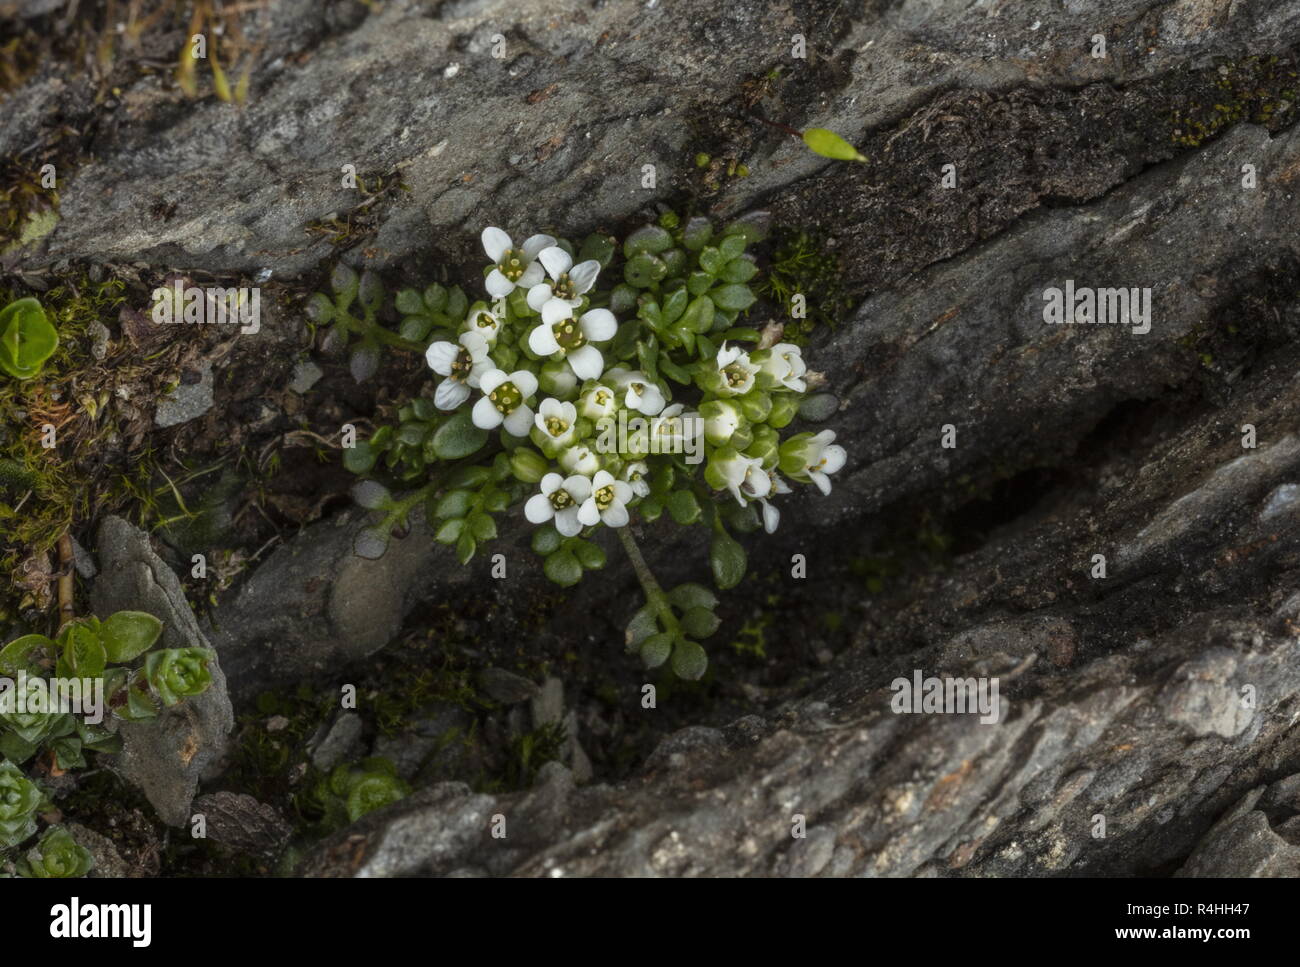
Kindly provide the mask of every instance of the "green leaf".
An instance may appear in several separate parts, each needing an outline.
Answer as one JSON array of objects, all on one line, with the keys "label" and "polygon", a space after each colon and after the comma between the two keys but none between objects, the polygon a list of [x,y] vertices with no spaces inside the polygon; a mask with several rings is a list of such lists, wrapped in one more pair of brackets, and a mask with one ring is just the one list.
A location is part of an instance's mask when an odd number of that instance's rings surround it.
[{"label": "green leaf", "polygon": [[551,524],[545,524],[534,530],[531,540],[531,545],[534,552],[542,556],[550,555],[561,545],[562,539],[555,527]]},{"label": "green leaf", "polygon": [[398,332],[401,338],[414,342],[422,342],[427,339],[433,326],[433,320],[423,316],[410,315],[404,318],[399,327]]},{"label": "green leaf", "polygon": [[464,517],[468,511],[475,495],[470,490],[453,490],[442,497],[438,502],[435,509],[435,516],[441,519]]},{"label": "green leaf", "polygon": [[681,627],[686,634],[693,638],[705,638],[711,635],[718,627],[720,620],[713,611],[702,607],[695,607],[686,610],[681,618]]},{"label": "green leaf", "polygon": [[798,412],[801,417],[812,422],[822,422],[828,419],[838,411],[839,402],[836,396],[830,393],[818,393],[803,398],[799,403]]},{"label": "green leaf", "polygon": [[543,569],[547,577],[554,583],[563,587],[570,587],[580,582],[582,577],[583,569],[573,553],[564,548],[551,554],[545,559]]},{"label": "green leaf", "polygon": [[497,538],[497,528],[494,520],[491,515],[484,513],[477,513],[470,518],[470,523],[475,541],[482,542]]},{"label": "green leaf", "polygon": [[694,523],[700,518],[701,508],[694,493],[689,490],[678,490],[669,495],[667,502],[667,508],[674,521],[680,525],[688,525]]},{"label": "green leaf", "polygon": [[388,548],[390,535],[388,531],[380,527],[367,527],[357,533],[353,542],[353,551],[357,556],[367,559],[376,560],[383,557]]},{"label": "green leaf", "polygon": [[663,323],[669,324],[678,320],[685,310],[690,297],[688,291],[683,287],[675,290],[665,298],[662,308],[661,315]]},{"label": "green leaf", "polygon": [[678,639],[672,652],[672,668],[676,675],[683,680],[699,680],[704,674],[708,665],[707,655],[700,645],[687,639]]},{"label": "green leaf", "polygon": [[448,304],[448,292],[443,286],[437,283],[433,283],[426,288],[423,294],[423,301],[429,312],[445,312]]},{"label": "green leaf", "polygon": [[672,247],[673,243],[671,234],[663,228],[657,225],[648,225],[634,231],[629,235],[624,244],[624,255],[630,261],[640,254],[647,253],[651,255],[657,255]]},{"label": "green leaf", "polygon": [[599,263],[602,269],[608,266],[613,257],[615,250],[614,240],[606,236],[592,233],[585,239],[577,256],[575,262],[595,260]]},{"label": "green leaf", "polygon": [[103,674],[108,656],[98,631],[88,626],[77,623],[66,627],[67,634],[59,666],[59,674],[69,677],[96,678]]},{"label": "green leaf", "polygon": [[707,295],[699,295],[691,301],[681,318],[681,324],[694,333],[705,333],[709,331],[713,323],[715,311],[714,301]]},{"label": "green leaf", "polygon": [[363,474],[369,472],[374,466],[377,456],[369,442],[365,441],[357,441],[356,446],[343,449],[342,463],[345,468],[356,474]]},{"label": "green leaf", "polygon": [[667,593],[670,603],[681,612],[694,608],[714,609],[718,603],[718,598],[706,587],[697,583],[685,583],[678,586]]},{"label": "green leaf", "polygon": [[588,570],[604,568],[606,562],[606,553],[599,545],[587,540],[577,539],[571,542],[572,551],[583,568]]},{"label": "green leaf", "polygon": [[24,298],[9,304],[0,313],[0,368],[19,379],[33,378],[59,345],[58,333],[48,320],[38,300],[31,298]]},{"label": "green leaf", "polygon": [[673,634],[666,632],[661,632],[650,637],[641,644],[639,648],[640,656],[646,668],[649,669],[658,667],[668,660],[673,648]]},{"label": "green leaf", "polygon": [[463,527],[456,543],[456,552],[459,563],[463,565],[468,563],[476,553],[477,543],[471,528]]},{"label": "green leaf", "polygon": [[421,314],[425,312],[425,305],[421,294],[415,289],[407,288],[399,291],[395,297],[395,307],[400,314],[407,315]]},{"label": "green leaf", "polygon": [[712,237],[713,229],[708,218],[701,216],[691,217],[682,230],[682,244],[687,250],[695,252],[701,250]]},{"label": "green leaf", "polygon": [[715,583],[722,591],[736,586],[744,577],[747,566],[747,557],[744,548],[723,531],[714,535],[710,551],[710,561]]},{"label": "green leaf", "polygon": [[629,260],[625,265],[624,278],[628,284],[641,289],[648,288],[666,277],[668,269],[662,261],[653,255],[642,253]]},{"label": "green leaf", "polygon": [[455,517],[445,521],[439,528],[435,534],[435,540],[441,543],[449,545],[457,542],[465,525],[464,518]]},{"label": "green leaf", "polygon": [[755,262],[746,257],[740,257],[729,262],[721,274],[721,280],[730,283],[748,283],[758,272],[758,268]]},{"label": "green leaf", "polygon": [[657,362],[658,373],[683,385],[689,385],[692,380],[690,373],[672,361],[667,352],[661,351]]},{"label": "green leaf", "polygon": [[311,321],[322,325],[327,324],[332,320],[335,311],[333,301],[324,293],[318,292],[313,294],[307,302],[305,308],[305,313]]},{"label": "green leaf", "polygon": [[836,160],[866,162],[867,158],[836,133],[827,129],[811,128],[803,132],[803,139],[808,148],[819,155]]},{"label": "green leaf", "polygon": [[722,239],[718,246],[719,251],[724,259],[728,261],[735,260],[743,254],[746,247],[746,241],[744,237],[740,235],[728,235]]},{"label": "green leaf", "polygon": [[100,630],[101,638],[105,647],[108,660],[121,663],[130,661],[151,648],[162,634],[163,622],[152,614],[138,611],[118,611],[103,621]]},{"label": "green leaf", "polygon": [[715,280],[713,276],[705,272],[696,271],[689,274],[687,281],[687,290],[690,296],[699,296],[706,292],[713,285]]},{"label": "green leaf", "polygon": [[35,634],[30,634],[15,639],[6,645],[0,652],[0,675],[15,677],[23,670],[31,671],[34,667],[32,653],[38,649],[54,650],[54,642],[46,636]]},{"label": "green leaf", "polygon": [[458,469],[451,474],[445,482],[445,486],[452,489],[459,488],[477,489],[490,479],[491,472],[487,467],[477,466],[466,466]]},{"label": "green leaf", "polygon": [[393,497],[386,487],[373,480],[362,480],[353,486],[351,493],[353,499],[360,507],[370,510],[377,510],[390,505]]},{"label": "green leaf", "polygon": [[734,311],[742,311],[751,307],[757,299],[748,286],[741,284],[726,284],[714,289],[709,292],[709,296],[718,308]]},{"label": "green leaf", "polygon": [[721,271],[728,259],[724,258],[718,247],[708,246],[701,251],[699,258],[699,264],[702,271],[714,277]]},{"label": "green leaf", "polygon": [[636,305],[638,296],[637,289],[626,283],[620,283],[611,291],[609,309],[617,315],[625,315]]},{"label": "green leaf", "polygon": [[745,214],[728,224],[724,231],[724,235],[738,234],[745,238],[748,244],[755,244],[766,239],[770,233],[772,220],[771,213],[765,210],[756,210]]},{"label": "green leaf", "polygon": [[626,627],[625,634],[626,644],[629,651],[635,650],[647,639],[658,632],[657,612],[652,605],[646,604],[636,612]]},{"label": "green leaf", "polygon": [[479,450],[487,441],[488,433],[474,425],[469,411],[463,411],[458,413],[439,429],[433,438],[432,445],[434,450],[441,459],[452,460],[463,458]]}]

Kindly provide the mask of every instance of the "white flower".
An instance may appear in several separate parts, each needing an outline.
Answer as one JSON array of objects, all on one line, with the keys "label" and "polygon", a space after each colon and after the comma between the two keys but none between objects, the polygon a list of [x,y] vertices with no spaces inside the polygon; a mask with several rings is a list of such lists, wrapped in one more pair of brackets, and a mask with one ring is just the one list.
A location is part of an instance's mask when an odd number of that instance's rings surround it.
[{"label": "white flower", "polygon": [[753,388],[756,375],[759,371],[758,367],[752,364],[748,354],[737,347],[730,347],[724,342],[718,352],[716,360],[718,372],[722,377],[717,391],[722,395],[727,396],[745,395]]},{"label": "white flower", "polygon": [[780,518],[780,512],[778,508],[769,503],[769,499],[777,494],[787,494],[791,492],[791,488],[779,477],[775,471],[771,471],[768,475],[769,479],[769,489],[767,494],[756,496],[762,507],[763,525],[766,533],[771,534],[775,532],[779,524]]},{"label": "white flower", "polygon": [[801,393],[806,391],[807,385],[803,377],[807,370],[806,364],[802,357],[800,346],[789,343],[779,343],[771,348],[759,368],[776,383],[788,389]]},{"label": "white flower", "polygon": [[611,388],[598,384],[581,396],[578,406],[578,412],[582,417],[596,421],[612,416],[617,408],[617,403],[614,392]]},{"label": "white flower", "polygon": [[625,505],[633,496],[633,489],[628,483],[616,479],[605,470],[600,470],[591,481],[591,492],[579,510],[578,517],[582,524],[590,526],[600,522],[615,528],[624,526],[629,522],[629,515]]},{"label": "white flower", "polygon": [[504,313],[498,311],[498,305],[491,308],[482,308],[471,312],[466,323],[466,331],[479,333],[485,337],[489,346],[495,345],[502,325],[505,320]]},{"label": "white flower", "polygon": [[548,397],[540,405],[534,419],[537,427],[550,443],[558,448],[572,443],[576,435],[575,423],[577,419],[576,406],[570,402],[564,402]]},{"label": "white flower", "polygon": [[820,432],[806,441],[801,451],[801,458],[804,465],[804,471],[824,495],[829,495],[832,488],[828,475],[841,469],[846,461],[846,452],[843,447],[833,444],[836,435],[834,431],[828,429]]},{"label": "white flower", "polygon": [[480,376],[480,387],[484,395],[475,404],[472,411],[472,422],[481,429],[493,429],[504,423],[506,431],[516,436],[525,436],[533,424],[534,413],[525,401],[537,391],[537,379],[531,372],[521,370],[508,374],[493,367]]},{"label": "white flower", "polygon": [[666,402],[661,390],[642,373],[638,371],[629,371],[616,367],[607,374],[623,392],[622,405],[648,416],[656,415],[662,411]]},{"label": "white flower", "polygon": [[704,432],[707,440],[715,446],[726,444],[732,437],[740,425],[742,414],[739,408],[733,403],[723,400],[711,400],[701,405],[700,412],[704,422]]},{"label": "white flower", "polygon": [[769,475],[763,470],[761,459],[737,454],[728,458],[722,458],[717,461],[717,467],[724,479],[726,486],[741,505],[747,504],[748,500],[767,495],[771,489]]},{"label": "white flower", "polygon": [[488,343],[485,337],[476,332],[471,331],[460,334],[457,343],[442,341],[432,343],[426,351],[426,361],[435,372],[445,377],[439,384],[435,393],[435,405],[442,410],[454,410],[468,399],[471,387],[479,387],[482,375],[492,369],[492,363],[488,356]]},{"label": "white flower", "polygon": [[588,446],[575,446],[566,450],[560,455],[559,460],[561,467],[570,473],[583,475],[588,477],[600,470],[600,459]]},{"label": "white flower", "polygon": [[482,232],[482,242],[485,252],[496,266],[486,279],[486,290],[495,298],[501,298],[510,294],[517,286],[529,290],[544,279],[544,270],[537,260],[541,252],[555,245],[555,239],[549,235],[536,234],[527,239],[521,248],[516,249],[510,236],[499,228],[489,227]]},{"label": "white flower", "polygon": [[635,497],[644,497],[649,495],[651,491],[650,484],[644,479],[649,472],[647,464],[641,461],[634,461],[626,465],[621,474],[621,478],[628,483]]},{"label": "white flower", "polygon": [[613,338],[617,331],[617,320],[608,309],[598,308],[587,311],[576,321],[569,317],[562,317],[553,323],[544,321],[529,333],[529,347],[536,354],[543,357],[558,353],[567,359],[574,373],[581,379],[594,379],[601,376],[604,368],[603,354],[590,342],[602,342]]},{"label": "white flower", "polygon": [[574,310],[581,305],[583,295],[593,287],[601,266],[597,260],[589,260],[575,266],[571,256],[561,248],[553,245],[538,252],[538,259],[545,268],[550,281],[540,279],[528,288],[527,301],[532,310],[541,313],[544,324],[552,325],[562,319],[571,318]]},{"label": "white flower", "polygon": [[581,531],[580,508],[590,495],[593,481],[584,476],[575,475],[565,478],[553,472],[545,475],[540,482],[540,493],[534,495],[526,502],[524,510],[527,520],[535,524],[541,524],[553,519],[557,530],[565,537],[575,536]]},{"label": "white flower", "polygon": [[698,438],[702,431],[702,422],[697,412],[683,413],[684,408],[683,404],[674,404],[662,410],[660,414],[652,419],[650,429],[650,452],[662,454],[669,453],[680,453],[686,450],[686,442]]}]

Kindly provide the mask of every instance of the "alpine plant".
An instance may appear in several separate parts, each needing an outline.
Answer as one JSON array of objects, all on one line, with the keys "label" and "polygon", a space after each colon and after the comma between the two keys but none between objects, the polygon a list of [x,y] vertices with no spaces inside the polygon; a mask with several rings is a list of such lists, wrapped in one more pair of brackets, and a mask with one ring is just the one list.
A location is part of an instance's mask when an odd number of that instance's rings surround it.
[{"label": "alpine plant", "polygon": [[[483,229],[484,279],[478,293],[437,285],[396,293],[397,332],[371,330],[345,315],[365,346],[423,351],[430,379],[419,395],[395,408],[395,419],[364,440],[344,439],[344,464],[366,478],[353,491],[358,503],[383,515],[356,542],[359,555],[380,556],[393,534],[407,531],[410,512],[422,508],[440,542],[454,546],[462,564],[497,535],[497,516],[516,512],[534,528],[531,542],[549,579],[566,588],[606,562],[600,534],[612,529],[627,552],[647,597],[626,629],[626,643],[650,668],[668,663],[679,677],[697,679],[708,661],[698,641],[718,628],[715,593],[698,583],[662,590],[639,551],[629,525],[668,517],[679,526],[701,526],[710,536],[710,565],[715,586],[730,589],[746,575],[747,556],[733,534],[778,529],[783,499],[802,483],[826,495],[847,457],[831,429],[781,435],[797,417],[815,421],[836,411],[835,397],[814,391],[823,378],[809,368],[800,346],[782,340],[781,321],[750,322],[761,311],[750,285],[761,269],[749,246],[766,238],[768,215],[755,212],[717,234],[708,219],[666,215],[634,232],[619,246],[608,236],[591,235],[578,247],[544,233],[518,238],[497,226]],[[377,280],[335,271],[335,297],[316,296],[313,304],[343,316],[356,293]],[[505,555],[492,556],[492,575],[505,577]],[[777,318],[793,307],[775,306]]]}]

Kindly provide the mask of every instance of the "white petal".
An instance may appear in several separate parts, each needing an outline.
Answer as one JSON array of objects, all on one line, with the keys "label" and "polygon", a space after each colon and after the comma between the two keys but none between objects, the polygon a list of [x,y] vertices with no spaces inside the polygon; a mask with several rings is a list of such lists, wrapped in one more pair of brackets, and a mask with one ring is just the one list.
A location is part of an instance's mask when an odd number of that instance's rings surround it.
[{"label": "white petal", "polygon": [[570,278],[574,285],[576,294],[583,294],[590,290],[600,272],[600,263],[596,260],[588,260],[573,267],[570,272]]},{"label": "white petal", "polygon": [[724,342],[720,348],[717,355],[717,364],[719,369],[721,369],[738,359],[742,352],[738,347],[730,347]]},{"label": "white petal", "polygon": [[573,308],[566,300],[551,298],[542,305],[540,310],[543,322],[550,326],[562,320],[572,318]]},{"label": "white petal", "polygon": [[548,282],[539,282],[528,289],[526,300],[530,308],[537,312],[541,312],[542,308],[552,297],[552,289]]},{"label": "white petal", "polygon": [[531,523],[540,524],[550,520],[554,514],[554,509],[547,494],[539,493],[529,498],[525,505],[524,511],[526,519]]},{"label": "white petal", "polygon": [[830,495],[832,487],[830,480],[825,473],[815,471],[811,471],[809,475],[812,481],[824,495]]},{"label": "white petal", "polygon": [[495,298],[500,298],[509,295],[514,289],[516,284],[511,282],[499,269],[494,268],[486,278],[485,285],[489,294]]},{"label": "white petal", "polygon": [[552,397],[548,397],[541,402],[538,411],[538,418],[543,419],[550,417],[559,417],[562,413],[560,401]]},{"label": "white petal", "polygon": [[802,393],[806,392],[807,387],[805,380],[798,378],[789,378],[783,383],[786,387],[797,392]]},{"label": "white petal", "polygon": [[592,526],[596,524],[600,521],[601,517],[594,498],[588,498],[581,506],[578,511],[578,519],[583,525]]},{"label": "white petal", "polygon": [[575,404],[571,402],[565,402],[560,404],[559,409],[559,414],[563,420],[571,425],[577,421],[577,412]]},{"label": "white petal", "polygon": [[594,476],[591,481],[592,490],[598,490],[603,487],[611,484],[615,481],[613,477],[607,470],[600,470]]},{"label": "white petal", "polygon": [[521,247],[529,262],[535,260],[540,252],[555,245],[556,241],[553,237],[543,234],[535,234],[524,241]]},{"label": "white petal", "polygon": [[571,537],[577,535],[581,530],[583,526],[579,518],[579,508],[570,506],[560,511],[555,515],[555,525],[560,534],[565,537]]},{"label": "white petal", "polygon": [[448,378],[443,380],[438,386],[435,392],[434,401],[437,408],[444,410],[453,410],[457,408],[467,400],[470,394],[470,389],[465,383]]},{"label": "white petal", "polygon": [[615,480],[612,485],[614,489],[616,500],[622,503],[626,503],[634,498],[634,492],[632,486],[625,481]]},{"label": "white petal", "polygon": [[560,473],[554,472],[547,472],[540,482],[540,489],[543,494],[549,495],[562,486],[564,482],[564,478]]},{"label": "white petal", "polygon": [[557,246],[550,246],[539,252],[538,258],[552,279],[557,279],[571,268],[573,264],[572,259],[565,251]]},{"label": "white petal", "polygon": [[536,376],[532,373],[526,370],[518,370],[510,374],[509,378],[520,392],[525,399],[532,396],[536,393],[538,386],[538,381]]},{"label": "white petal", "polygon": [[762,504],[763,523],[766,533],[771,534],[775,532],[779,524],[780,516],[780,512],[778,508],[764,500]]},{"label": "white petal", "polygon": [[664,409],[665,401],[662,392],[653,384],[647,383],[645,393],[638,408],[646,415],[656,415]]},{"label": "white petal", "polygon": [[823,465],[820,469],[824,473],[829,474],[837,471],[843,467],[846,461],[846,452],[843,447],[836,445],[828,445],[822,452]]},{"label": "white petal", "polygon": [[534,328],[529,334],[528,343],[530,349],[539,356],[548,356],[558,351],[559,345],[555,338],[552,327],[548,324],[543,324]]},{"label": "white petal", "polygon": [[575,474],[565,479],[564,489],[578,502],[585,501],[592,491],[591,480],[585,476]]},{"label": "white petal", "polygon": [[545,274],[544,270],[540,264],[534,261],[530,263],[516,284],[527,289],[545,281]]},{"label": "white petal", "polygon": [[505,430],[513,435],[521,437],[526,436],[533,425],[534,417],[533,411],[525,405],[520,405],[504,419]]},{"label": "white petal", "polygon": [[579,321],[581,329],[585,337],[592,341],[602,341],[611,339],[616,335],[618,327],[617,321],[610,309],[598,308],[585,312]]},{"label": "white petal", "polygon": [[426,362],[436,373],[445,376],[450,374],[452,366],[459,354],[460,348],[457,344],[445,341],[431,343],[426,352]]},{"label": "white petal", "polygon": [[475,403],[471,415],[473,424],[481,429],[494,429],[502,423],[502,415],[485,395]]},{"label": "white petal", "polygon": [[582,379],[597,379],[601,374],[604,363],[603,357],[599,350],[590,345],[585,345],[571,352],[567,356],[570,366],[578,377]]},{"label": "white petal", "polygon": [[607,526],[615,528],[625,526],[629,520],[629,515],[627,510],[623,503],[617,501],[613,503],[600,515],[601,519]]},{"label": "white petal", "polygon": [[486,337],[474,330],[468,330],[460,335],[458,341],[465,349],[469,350],[472,360],[481,358],[488,352],[488,343]]},{"label": "white petal", "polygon": [[484,394],[486,395],[492,392],[509,379],[508,375],[499,369],[493,368],[482,374],[480,378],[480,386]]},{"label": "white petal", "polygon": [[508,250],[512,248],[512,241],[509,235],[499,228],[493,227],[488,227],[483,230],[481,238],[484,249],[491,261],[495,263],[500,263]]}]

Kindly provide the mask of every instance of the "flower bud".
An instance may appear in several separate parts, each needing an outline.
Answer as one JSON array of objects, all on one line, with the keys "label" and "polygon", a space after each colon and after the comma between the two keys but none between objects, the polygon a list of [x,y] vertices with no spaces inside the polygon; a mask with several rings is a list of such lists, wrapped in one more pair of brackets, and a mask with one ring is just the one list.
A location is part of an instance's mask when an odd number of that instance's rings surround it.
[{"label": "flower bud", "polygon": [[571,399],[575,392],[578,384],[578,378],[563,359],[550,361],[544,364],[539,375],[539,387],[544,393],[562,400]]},{"label": "flower bud", "polygon": [[776,429],[785,428],[794,418],[798,412],[801,397],[793,393],[778,393],[772,397],[772,406],[766,421],[767,425]]},{"label": "flower bud", "polygon": [[704,421],[704,429],[706,440],[715,447],[728,443],[742,421],[742,415],[738,407],[730,401],[722,400],[712,400],[701,405],[700,414]]},{"label": "flower bud", "polygon": [[526,483],[538,483],[549,469],[548,462],[536,451],[527,447],[520,447],[513,450],[510,456],[510,470],[517,479]]},{"label": "flower bud", "polygon": [[613,416],[617,408],[617,401],[615,391],[603,385],[598,384],[581,396],[578,408],[579,415],[593,421],[598,421],[603,418]]},{"label": "flower bud", "polygon": [[566,450],[560,455],[559,460],[561,467],[569,474],[593,475],[601,466],[600,458],[588,446],[575,446]]}]

